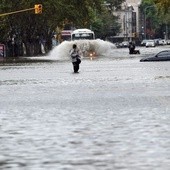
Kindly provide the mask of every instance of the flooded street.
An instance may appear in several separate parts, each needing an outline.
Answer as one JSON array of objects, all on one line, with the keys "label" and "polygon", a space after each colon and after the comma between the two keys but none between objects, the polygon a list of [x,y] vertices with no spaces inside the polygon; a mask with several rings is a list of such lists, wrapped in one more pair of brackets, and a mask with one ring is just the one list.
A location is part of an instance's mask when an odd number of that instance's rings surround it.
[{"label": "flooded street", "polygon": [[5,170],[115,170],[170,170],[170,62],[139,62],[139,60],[145,56],[156,53],[166,47],[158,47],[148,49],[140,47],[141,55],[137,55],[129,56],[128,49],[113,49],[109,55],[91,60],[88,58],[83,58],[80,67],[80,74],[73,74],[72,65],[69,60],[51,60],[47,62],[18,63],[8,64],[0,66],[0,91],[1,97],[0,108],[0,169]]}]

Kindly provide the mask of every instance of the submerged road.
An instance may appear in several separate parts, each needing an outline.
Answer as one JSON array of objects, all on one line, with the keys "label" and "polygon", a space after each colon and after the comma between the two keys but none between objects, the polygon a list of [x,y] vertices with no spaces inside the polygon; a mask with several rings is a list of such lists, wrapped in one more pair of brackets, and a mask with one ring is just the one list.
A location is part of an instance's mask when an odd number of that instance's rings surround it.
[{"label": "submerged road", "polygon": [[[0,92],[1,96],[0,109],[0,169],[4,170],[8,169],[15,170],[55,170],[121,170],[170,170],[170,62],[155,62],[143,63],[139,62],[144,53],[148,55],[144,48],[142,48],[145,52],[137,56],[128,56],[125,49],[121,49],[121,52],[117,49],[108,56],[98,58],[93,60],[83,59],[80,68],[80,74],[74,74],[72,70],[72,64],[68,61],[59,61],[28,63],[17,63],[6,65],[0,67]],[[149,53],[153,53],[160,50],[157,48],[152,48]]]}]

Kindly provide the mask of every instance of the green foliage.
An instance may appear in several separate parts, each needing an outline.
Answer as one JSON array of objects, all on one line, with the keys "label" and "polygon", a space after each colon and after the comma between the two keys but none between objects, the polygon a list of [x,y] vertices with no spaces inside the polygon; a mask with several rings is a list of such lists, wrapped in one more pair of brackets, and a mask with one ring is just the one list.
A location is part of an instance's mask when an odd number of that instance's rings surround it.
[{"label": "green foliage", "polygon": [[[164,37],[164,33],[166,28],[165,29],[165,25],[170,25],[170,13],[168,10],[167,12],[167,7],[169,8],[169,6],[166,6],[170,3],[170,1],[168,0],[143,0],[142,3],[141,8],[144,14],[146,14],[146,23],[148,20],[150,24],[146,25],[148,26],[146,27],[150,29],[150,31],[154,32],[154,33],[157,38]],[[166,5],[164,4],[165,2],[166,4]]]},{"label": "green foliage", "polygon": [[92,25],[94,32],[95,30],[96,36],[96,37],[103,38],[110,36],[114,36],[119,32],[120,28],[119,24],[117,23],[117,19],[114,15],[107,11],[103,12],[101,12],[103,13],[99,15],[98,18]]},{"label": "green foliage", "polygon": [[[62,27],[65,20],[67,19],[67,21],[74,23],[75,26],[83,26],[85,21],[89,24],[92,19],[91,17],[90,10],[93,6],[94,9],[100,10],[101,8],[102,0],[87,0],[83,1],[77,0],[51,0],[45,1],[41,0],[37,1],[33,0],[28,1],[22,0],[17,0],[13,1],[9,0],[2,0],[0,7],[1,14],[13,11],[21,10],[22,9],[33,8],[35,4],[42,4],[43,6],[43,13],[40,15],[36,15],[34,14],[34,10],[22,13],[15,14],[6,16],[0,18],[0,22],[4,24],[5,24],[5,26],[6,32],[10,32],[11,29],[16,29],[20,31],[21,31],[24,36],[26,35],[30,38],[36,37],[39,34],[46,33],[50,31],[51,32],[58,26]],[[3,29],[2,27],[1,25],[1,29]]]},{"label": "green foliage", "polygon": [[[51,38],[54,31],[58,27],[62,29],[66,25],[70,25],[74,27],[81,28],[85,27],[90,29],[91,25],[99,34],[103,32],[109,25],[109,21],[116,29],[116,18],[115,18],[109,14],[104,13],[104,15],[101,13],[107,10],[103,8],[104,0],[45,0],[47,1],[41,0],[28,0],[30,1],[22,0],[1,0],[0,7],[0,14],[8,13],[9,12],[16,11],[24,9],[34,8],[34,4],[42,4],[43,8],[42,13],[38,15],[34,13],[34,9],[29,11],[0,17],[0,42],[5,42],[15,34],[19,41],[27,43],[32,43],[38,41],[42,37],[50,44]],[[119,6],[123,0],[118,1],[114,0],[107,0],[111,5],[111,10],[115,6]]]},{"label": "green foliage", "polygon": [[168,0],[154,0],[154,3],[158,6],[159,10],[161,10],[164,14],[168,14],[170,9],[170,1]]},{"label": "green foliage", "polygon": [[170,0],[154,0],[155,3],[158,9],[158,10],[160,17],[161,20],[163,24],[169,24],[170,26]]},{"label": "green foliage", "polygon": [[119,31],[120,30],[120,26],[117,21],[118,17],[117,19],[113,14],[113,12],[119,9],[121,5],[124,0],[106,0],[105,3],[102,4],[102,8],[101,11],[98,12],[96,16],[95,14],[95,20],[93,20],[92,25],[92,27],[96,34],[96,37],[103,38],[107,37],[108,36],[112,36],[116,35]]}]

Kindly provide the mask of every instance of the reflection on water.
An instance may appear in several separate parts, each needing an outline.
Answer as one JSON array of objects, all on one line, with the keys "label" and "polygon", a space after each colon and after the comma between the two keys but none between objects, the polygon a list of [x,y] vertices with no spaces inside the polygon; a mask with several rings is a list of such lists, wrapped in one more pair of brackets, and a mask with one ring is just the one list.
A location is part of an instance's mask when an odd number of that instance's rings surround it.
[{"label": "reflection on water", "polygon": [[44,170],[48,169],[53,170],[127,170],[170,170],[170,145],[169,141],[170,137],[170,100],[169,89],[170,85],[169,76],[170,69],[169,62],[145,63],[140,63],[138,58],[126,58],[125,49],[122,53],[124,60],[111,60],[110,56],[96,60],[83,60],[80,66],[80,74],[72,74],[72,66],[70,61],[63,61],[14,64],[0,67],[0,90],[1,94],[0,111],[0,169],[5,170]]},{"label": "reflection on water", "polygon": [[17,66],[24,65],[29,65],[33,63],[42,63],[47,62],[51,62],[53,61],[45,58],[47,57],[22,57],[12,58],[8,57],[10,58],[4,58],[4,60],[0,62],[0,66],[1,66],[5,65],[4,66],[8,65],[12,66],[19,65]]}]

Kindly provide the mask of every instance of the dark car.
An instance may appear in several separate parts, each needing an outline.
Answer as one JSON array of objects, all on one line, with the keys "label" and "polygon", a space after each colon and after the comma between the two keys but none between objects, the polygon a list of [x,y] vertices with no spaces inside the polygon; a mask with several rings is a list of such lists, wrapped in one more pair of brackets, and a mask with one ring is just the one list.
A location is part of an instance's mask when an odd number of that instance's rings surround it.
[{"label": "dark car", "polygon": [[164,50],[166,51],[162,51],[158,53],[152,57],[145,58],[140,60],[140,62],[144,62],[155,61],[170,61],[170,50]]}]

